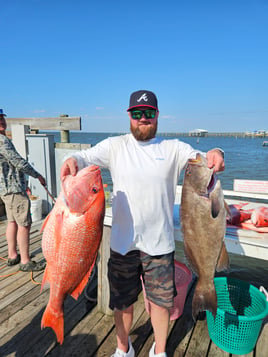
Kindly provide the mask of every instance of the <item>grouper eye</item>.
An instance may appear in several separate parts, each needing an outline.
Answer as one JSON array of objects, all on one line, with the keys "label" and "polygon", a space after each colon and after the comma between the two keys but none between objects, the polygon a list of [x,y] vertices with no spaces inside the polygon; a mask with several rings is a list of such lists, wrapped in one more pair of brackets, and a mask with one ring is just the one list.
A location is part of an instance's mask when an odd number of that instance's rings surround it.
[{"label": "grouper eye", "polygon": [[186,168],[186,173],[189,177],[191,174],[191,170],[189,166]]},{"label": "grouper eye", "polygon": [[99,190],[95,187],[93,187],[92,190],[93,193],[97,193]]}]

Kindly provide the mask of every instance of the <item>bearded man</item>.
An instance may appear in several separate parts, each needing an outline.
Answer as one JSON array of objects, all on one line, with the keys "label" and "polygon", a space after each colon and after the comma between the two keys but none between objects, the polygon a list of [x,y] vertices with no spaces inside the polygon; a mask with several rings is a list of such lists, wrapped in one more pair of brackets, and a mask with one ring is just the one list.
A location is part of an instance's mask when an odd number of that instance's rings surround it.
[{"label": "bearded man", "polygon": [[[110,258],[108,264],[108,276],[110,288],[110,307],[114,312],[117,340],[117,348],[112,357],[135,357],[135,352],[129,336],[133,318],[133,306],[142,288],[140,276],[142,277],[150,307],[150,311],[155,340],[149,353],[150,357],[166,357],[166,343],[168,334],[169,316],[169,310],[173,305],[173,301],[176,291],[174,280],[174,252],[175,248],[173,218],[173,211],[176,189],[181,171],[185,168],[188,160],[194,158],[199,151],[195,150],[189,145],[176,139],[168,140],[156,136],[159,114],[157,97],[153,92],[146,90],[139,90],[131,94],[127,111],[129,116],[131,133],[105,139],[92,148],[76,153],[65,161],[61,169],[61,180],[68,174],[76,175],[77,171],[88,165],[96,165],[110,170],[113,185],[112,220],[110,251]],[[214,167],[214,171],[222,171],[224,167],[223,152],[219,149],[213,149],[204,154],[207,158],[209,167]]]}]

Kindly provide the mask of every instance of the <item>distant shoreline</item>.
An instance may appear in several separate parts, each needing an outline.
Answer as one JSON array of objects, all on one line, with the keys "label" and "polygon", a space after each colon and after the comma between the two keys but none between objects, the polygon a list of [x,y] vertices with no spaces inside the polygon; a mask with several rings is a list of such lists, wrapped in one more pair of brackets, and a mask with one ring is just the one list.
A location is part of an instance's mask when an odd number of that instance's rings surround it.
[{"label": "distant shoreline", "polygon": [[[157,136],[166,137],[193,137],[197,138],[216,137],[227,137],[246,138],[250,138],[250,139],[254,138],[263,139],[268,138],[268,132],[264,133],[242,132],[208,132],[200,134],[191,132],[159,132],[158,131]],[[71,135],[90,134],[103,134],[108,136],[121,135],[127,134],[127,132],[113,132],[107,131],[99,132],[91,131],[93,132],[81,131],[74,131],[70,130]],[[45,130],[47,131],[40,130],[39,132],[45,134],[43,133],[50,134],[59,134],[60,132],[61,131],[51,130]]]},{"label": "distant shoreline", "polygon": [[203,134],[205,135],[200,135],[187,132],[177,132],[173,133],[159,133],[159,135],[164,136],[175,136],[194,137],[203,137],[201,138],[210,137],[215,137],[219,136],[224,137],[234,137],[253,138],[263,138],[268,137],[268,134],[259,134],[240,132],[210,132]]}]

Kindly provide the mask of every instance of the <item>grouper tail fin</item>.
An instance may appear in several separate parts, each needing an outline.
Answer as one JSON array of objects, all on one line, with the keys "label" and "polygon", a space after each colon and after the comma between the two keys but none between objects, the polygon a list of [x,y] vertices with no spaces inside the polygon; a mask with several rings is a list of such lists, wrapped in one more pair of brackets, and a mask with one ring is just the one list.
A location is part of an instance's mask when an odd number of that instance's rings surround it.
[{"label": "grouper tail fin", "polygon": [[192,315],[194,320],[196,321],[199,314],[199,313],[207,310],[211,312],[215,318],[217,310],[217,297],[215,289],[214,283],[205,285],[198,281],[196,287],[193,298],[192,303]]}]

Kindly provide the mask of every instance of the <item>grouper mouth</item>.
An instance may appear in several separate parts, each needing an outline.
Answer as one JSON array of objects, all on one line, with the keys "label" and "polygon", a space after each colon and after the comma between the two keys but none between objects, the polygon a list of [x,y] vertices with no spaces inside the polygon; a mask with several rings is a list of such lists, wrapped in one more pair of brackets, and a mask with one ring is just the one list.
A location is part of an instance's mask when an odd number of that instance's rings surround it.
[{"label": "grouper mouth", "polygon": [[[200,195],[208,198],[210,194],[214,189],[217,182],[217,178],[216,174],[214,174],[213,170],[214,170],[213,168],[209,169],[208,167],[208,170],[210,170],[210,175],[208,179],[208,181],[205,187],[203,192],[200,192]],[[200,154],[197,154],[196,158],[190,159],[189,158],[189,163],[193,165],[202,166],[204,165],[204,162]]]},{"label": "grouper mouth", "polygon": [[203,188],[199,193],[199,195],[205,198],[210,198],[210,195],[214,190],[217,180],[217,176],[213,173],[213,169],[210,170],[212,171],[206,186],[203,186]]},{"label": "grouper mouth", "polygon": [[207,186],[207,191],[209,195],[212,191],[213,191],[217,181],[217,178],[215,174],[213,172],[210,178],[210,180]]}]

